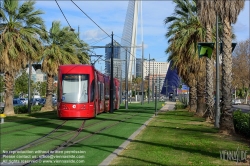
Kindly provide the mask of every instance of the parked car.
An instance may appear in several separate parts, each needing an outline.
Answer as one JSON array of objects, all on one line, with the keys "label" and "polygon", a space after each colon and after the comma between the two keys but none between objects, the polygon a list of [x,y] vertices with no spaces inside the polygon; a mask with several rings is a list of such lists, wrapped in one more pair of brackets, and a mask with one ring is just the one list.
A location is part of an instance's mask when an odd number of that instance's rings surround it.
[{"label": "parked car", "polygon": [[39,102],[40,98],[31,98],[30,102],[32,106],[33,105],[39,105]]},{"label": "parked car", "polygon": [[23,103],[25,105],[29,104],[28,103],[28,98],[20,98],[20,99]]},{"label": "parked car", "polygon": [[18,98],[17,99],[13,99],[13,106],[23,106],[24,105],[22,101]]},{"label": "parked car", "polygon": [[5,106],[4,102],[0,102],[0,113],[2,114],[4,110],[4,104]]},{"label": "parked car", "polygon": [[241,104],[241,103],[240,99],[233,99],[232,102],[233,105],[237,105]]},{"label": "parked car", "polygon": [[46,99],[45,98],[41,98],[39,101],[38,105],[40,105],[44,106],[44,105],[46,101]]},{"label": "parked car", "polygon": [[57,98],[53,97],[52,99],[52,103],[53,105],[57,105]]},{"label": "parked car", "polygon": [[[44,106],[44,105],[46,102],[46,98],[42,98],[40,99],[38,104]],[[57,104],[57,99],[53,97],[52,100],[52,104],[53,106]]]}]

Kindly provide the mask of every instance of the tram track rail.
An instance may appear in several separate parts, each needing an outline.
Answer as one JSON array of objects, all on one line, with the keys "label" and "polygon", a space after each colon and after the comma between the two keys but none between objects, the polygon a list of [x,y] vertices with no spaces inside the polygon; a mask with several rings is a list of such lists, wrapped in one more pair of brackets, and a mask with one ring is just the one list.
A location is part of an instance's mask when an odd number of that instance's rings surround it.
[{"label": "tram track rail", "polygon": [[[33,124],[44,122],[46,123],[48,120],[46,119],[39,119],[38,121],[34,121],[34,119],[30,118],[32,119],[26,120],[22,120],[24,121],[19,120],[20,121],[16,121],[14,122],[19,124],[19,126]],[[12,125],[3,126],[5,125],[1,126],[1,129],[7,129],[13,127],[17,126],[15,125],[17,124],[10,124]],[[25,121],[29,121],[27,122],[23,122]]]},{"label": "tram track rail", "polygon": [[[66,120],[64,121],[53,130],[47,134],[42,137],[39,138],[27,144],[13,150],[9,150],[12,151],[15,152],[13,151],[18,151],[22,150],[26,148],[31,144],[36,142],[49,136],[55,132],[63,126],[68,120]],[[0,158],[4,158],[2,157],[6,155],[10,155],[13,153],[2,153],[4,154],[0,154]]]},{"label": "tram track rail", "polygon": [[[83,129],[85,124],[86,120],[83,120],[83,121],[80,127],[76,130],[74,135],[67,140],[61,144],[60,143],[59,147],[63,147],[67,145],[69,142],[77,137]],[[23,166],[28,165],[29,165],[36,162],[37,161],[42,159],[47,156],[51,154],[52,152],[57,151],[58,148],[55,148],[51,150],[41,156],[40,156],[37,158],[32,160],[28,163],[23,164]]]},{"label": "tram track rail", "polygon": [[[66,132],[62,134],[57,135],[53,137],[49,138],[48,137],[55,133],[56,133],[56,131],[60,129],[68,120],[64,120],[66,121],[62,121],[64,122],[58,126],[53,130],[44,136],[37,139],[33,141],[19,147],[12,150],[9,150],[9,152],[11,152],[22,151],[32,147],[34,147],[40,144],[47,143],[51,140],[58,138],[60,138],[64,136],[68,135],[78,130],[79,129],[75,130]],[[116,117],[121,115],[118,115],[114,117],[113,118],[99,121],[92,124],[90,124],[84,127],[89,127],[105,122],[107,120],[115,120]],[[0,154],[0,158],[3,158],[5,156],[11,155],[14,153],[2,153],[4,154]],[[46,139],[47,137],[47,141]]]},{"label": "tram track rail", "polygon": [[[77,129],[77,130],[65,132],[65,133],[54,136],[56,137],[47,138],[47,140],[42,140],[40,139],[34,142],[26,144],[26,145],[21,147],[21,148],[15,150],[18,151],[25,150],[32,147],[39,145],[39,144],[48,143],[49,140],[51,140],[62,137],[67,135],[71,135],[70,134],[75,132],[80,129]],[[100,122],[96,122],[96,123],[85,126],[85,127],[89,127],[103,122],[104,121],[98,121]]]},{"label": "tram track rail", "polygon": [[47,153],[41,155],[35,159],[34,159],[27,163],[21,165],[26,166],[35,163],[40,160],[42,160],[54,154],[53,152],[58,151],[64,150],[63,149],[71,146],[77,144],[77,143],[87,139],[103,131],[113,127],[121,123],[121,122],[125,122],[126,120],[130,119],[136,115],[139,113],[137,113],[125,118],[118,121],[102,128],[95,131],[79,139],[74,141],[74,139],[80,134],[78,133],[77,132],[77,136],[72,137],[64,142],[58,146],[52,149],[47,151]]},{"label": "tram track rail", "polygon": [[38,127],[44,126],[51,125],[51,123],[50,125],[47,121],[44,123],[42,123],[38,126],[38,125],[23,129],[15,129],[10,131],[2,132],[1,131],[1,135],[3,135],[13,133],[17,131],[20,132],[18,131],[23,131],[32,129]]}]

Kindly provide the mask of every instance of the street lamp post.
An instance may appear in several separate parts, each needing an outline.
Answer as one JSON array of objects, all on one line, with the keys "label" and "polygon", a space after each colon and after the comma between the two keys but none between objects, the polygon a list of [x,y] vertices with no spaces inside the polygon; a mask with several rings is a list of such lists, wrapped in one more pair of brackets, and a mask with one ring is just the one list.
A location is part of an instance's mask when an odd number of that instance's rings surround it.
[{"label": "street lamp post", "polygon": [[168,86],[168,82],[167,78],[165,83],[166,89],[166,100],[167,98],[167,90]]},{"label": "street lamp post", "polygon": [[126,55],[125,59],[126,57],[125,71],[125,81],[126,79],[125,84],[125,90],[126,88],[125,93],[125,108],[128,109],[128,77],[127,64],[128,66],[127,61],[127,48],[126,50]]},{"label": "street lamp post", "polygon": [[219,88],[220,84],[219,83],[219,49],[218,34],[218,14],[216,14],[216,104],[215,119],[215,127],[218,128],[219,128],[220,114],[220,110],[219,101],[220,103]]},{"label": "street lamp post", "polygon": [[142,92],[141,105],[144,103],[144,72],[143,74],[144,70],[143,71],[144,67],[144,44],[142,41],[142,85],[141,90]]},{"label": "street lamp post", "polygon": [[[155,115],[156,117],[157,107],[157,91],[155,91]],[[157,89],[157,85],[156,83],[154,88]]]},{"label": "street lamp post", "polygon": [[[148,104],[150,100],[150,68],[152,67],[150,66],[150,61],[155,59],[150,59],[150,54],[149,54],[149,72],[148,72]],[[152,82],[152,85],[153,85],[153,82]],[[154,69],[153,69],[154,70]],[[153,88],[152,89],[153,89]],[[152,90],[153,91],[153,90]]]},{"label": "street lamp post", "polygon": [[154,92],[155,94],[155,90],[154,87],[155,89],[154,84],[154,58],[153,61],[153,72],[152,85],[152,98],[153,100],[155,96]]},{"label": "street lamp post", "polygon": [[112,32],[111,51],[111,67],[110,71],[111,69],[110,76],[111,74],[110,85],[110,102],[109,100],[110,104],[110,113],[113,113],[114,109],[113,111],[114,106],[113,97],[113,91],[114,93],[113,88],[114,88],[113,73],[113,54],[114,50],[112,49],[114,49],[113,40],[113,32]]},{"label": "street lamp post", "polygon": [[32,68],[30,60],[29,61],[29,72],[28,87],[28,113],[31,113],[31,76]]},{"label": "street lamp post", "polygon": [[149,105],[150,97],[150,53],[149,56],[149,67],[148,80],[148,103]]}]

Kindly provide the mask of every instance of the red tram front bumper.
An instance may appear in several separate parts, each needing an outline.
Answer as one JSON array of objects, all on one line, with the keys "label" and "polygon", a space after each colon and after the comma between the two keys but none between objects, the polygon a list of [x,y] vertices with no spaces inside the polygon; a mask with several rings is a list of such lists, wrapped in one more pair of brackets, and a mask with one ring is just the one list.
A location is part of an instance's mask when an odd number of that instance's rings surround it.
[{"label": "red tram front bumper", "polygon": [[95,117],[95,114],[94,103],[75,104],[68,103],[58,103],[58,109],[57,113],[59,118],[70,118],[68,119],[77,118],[91,118]]}]

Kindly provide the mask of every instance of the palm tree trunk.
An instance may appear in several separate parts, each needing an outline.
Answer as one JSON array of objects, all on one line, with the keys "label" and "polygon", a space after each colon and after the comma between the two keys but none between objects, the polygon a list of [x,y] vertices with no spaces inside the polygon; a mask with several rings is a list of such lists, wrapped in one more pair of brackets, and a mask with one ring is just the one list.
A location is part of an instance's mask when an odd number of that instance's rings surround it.
[{"label": "palm tree trunk", "polygon": [[232,39],[231,26],[228,17],[226,17],[223,21],[223,32],[224,30],[222,42],[223,46],[222,66],[222,111],[220,119],[220,130],[221,130],[227,133],[234,133],[234,128],[232,116],[231,107],[231,93],[232,73]]},{"label": "palm tree trunk", "polygon": [[54,110],[52,103],[53,86],[53,84],[54,80],[53,75],[49,75],[48,73],[47,78],[47,89],[46,98],[46,102],[44,106],[41,110],[42,111],[50,111]]},{"label": "palm tree trunk", "polygon": [[[205,96],[205,76],[204,78],[203,74],[201,75],[196,76],[198,77],[197,84],[197,105],[196,114],[199,116],[203,116],[204,113],[206,109]],[[203,68],[202,66],[201,68]],[[201,71],[203,71],[202,69]]]},{"label": "palm tree trunk", "polygon": [[[204,119],[205,117],[207,121],[213,121],[214,119],[214,95],[213,90],[214,92],[213,83],[213,56],[211,56],[211,59],[207,58],[206,59],[206,96],[206,105],[207,105],[205,114],[204,115]],[[212,32],[211,27],[207,25],[206,28],[206,42],[212,42]]]},{"label": "palm tree trunk", "polygon": [[197,103],[196,99],[197,95],[197,90],[195,84],[194,86],[190,86],[189,95],[189,100],[190,98],[189,105],[189,111],[191,112],[195,112],[197,108]]},{"label": "palm tree trunk", "polygon": [[13,100],[13,95],[14,89],[13,91],[14,83],[14,77],[11,73],[7,72],[6,71],[4,80],[5,84],[5,101],[4,114],[8,115],[12,115],[16,113],[14,113]]}]

